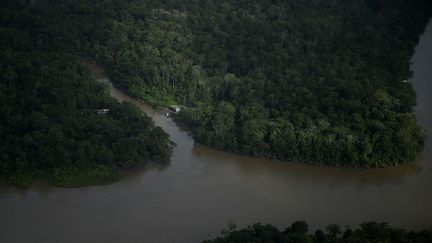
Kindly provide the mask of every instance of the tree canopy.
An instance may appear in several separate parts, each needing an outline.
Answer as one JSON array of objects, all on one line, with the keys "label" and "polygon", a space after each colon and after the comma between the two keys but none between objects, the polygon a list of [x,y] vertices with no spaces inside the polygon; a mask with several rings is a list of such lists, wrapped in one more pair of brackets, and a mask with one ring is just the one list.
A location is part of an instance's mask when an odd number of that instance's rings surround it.
[{"label": "tree canopy", "polygon": [[[383,167],[406,163],[416,159],[423,146],[424,137],[412,111],[417,99],[409,81],[412,74],[409,67],[414,48],[432,12],[432,2],[424,0],[367,0],[341,0],[239,1],[225,0],[219,1],[205,0],[185,1],[123,1],[119,4],[108,1],[96,1],[91,4],[82,3],[78,9],[66,12],[76,25],[70,29],[75,33],[69,40],[71,46],[106,66],[116,85],[134,97],[142,99],[157,107],[172,104],[182,104],[188,106],[177,118],[189,127],[198,142],[220,149],[248,155],[334,166]],[[64,4],[60,8],[78,8],[76,4]],[[85,30],[77,31],[77,26],[85,26]]]},{"label": "tree canopy", "polygon": [[[142,99],[156,107],[165,107],[174,103],[187,106],[176,118],[188,126],[197,142],[223,150],[249,155],[323,165],[361,167],[383,167],[406,163],[416,159],[423,147],[424,137],[413,113],[417,98],[409,81],[412,74],[409,67],[414,48],[432,12],[432,3],[427,0],[295,0],[285,1],[263,0],[252,1],[214,0],[128,0],[122,1],[100,0],[39,1],[17,1],[1,3],[2,43],[4,52],[42,52],[51,55],[53,50],[95,61],[104,66],[116,86],[136,98]],[[16,72],[2,71],[2,82],[7,86],[8,80],[15,80]]]},{"label": "tree canopy", "polygon": [[[98,83],[78,57],[62,50],[55,45],[44,42],[51,39],[49,30],[44,36],[44,31],[38,29],[38,21],[47,21],[49,16],[38,17],[38,13],[31,13],[32,7],[21,9],[16,8],[20,4],[8,3],[6,7],[1,6],[0,14],[1,18],[0,67],[0,146],[0,179],[15,185],[26,186],[37,180],[47,181],[60,186],[76,186],[111,182],[119,177],[123,171],[145,165],[149,161],[164,163],[169,161],[171,148],[168,136],[161,128],[155,127],[152,120],[132,105],[127,103],[119,103],[110,96],[104,84]],[[24,11],[30,11],[28,18],[21,19]],[[102,109],[109,112],[97,112]]]},{"label": "tree canopy", "polygon": [[307,223],[303,221],[297,221],[282,231],[270,224],[263,224],[257,223],[239,230],[235,224],[229,223],[228,227],[222,231],[222,235],[214,239],[202,241],[205,243],[233,243],[237,242],[260,243],[264,242],[269,243],[353,243],[384,242],[424,243],[432,241],[432,232],[427,230],[419,231],[407,231],[402,229],[390,227],[387,223],[367,222],[361,224],[359,228],[353,229],[348,227],[342,231],[339,225],[333,224],[329,225],[325,230],[318,229],[313,233],[309,233],[309,228]]}]

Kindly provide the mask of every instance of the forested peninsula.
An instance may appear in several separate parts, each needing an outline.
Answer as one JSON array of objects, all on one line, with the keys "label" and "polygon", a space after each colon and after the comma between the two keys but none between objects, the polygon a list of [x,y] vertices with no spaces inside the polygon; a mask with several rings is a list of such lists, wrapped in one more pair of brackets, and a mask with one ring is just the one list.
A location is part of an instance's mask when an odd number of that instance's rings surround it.
[{"label": "forested peninsula", "polygon": [[[146,116],[129,104],[120,104],[110,98],[102,84],[98,84],[82,64],[82,60],[92,60],[104,67],[116,87],[156,107],[166,107],[173,104],[186,106],[175,118],[190,129],[196,141],[215,148],[242,154],[322,165],[356,167],[384,167],[406,163],[416,159],[423,146],[424,137],[413,113],[416,100],[411,84],[410,59],[420,36],[432,12],[432,2],[427,0],[295,0],[286,1],[260,0],[255,1],[211,0],[126,0],[122,1],[100,0],[67,0],[61,1],[39,0],[1,1],[0,101],[0,178],[11,183],[27,185],[34,180],[46,180],[58,185],[77,185],[116,179],[123,169],[135,168],[149,161],[168,161],[170,152],[167,135]],[[94,112],[101,109],[109,109],[105,115]]]}]

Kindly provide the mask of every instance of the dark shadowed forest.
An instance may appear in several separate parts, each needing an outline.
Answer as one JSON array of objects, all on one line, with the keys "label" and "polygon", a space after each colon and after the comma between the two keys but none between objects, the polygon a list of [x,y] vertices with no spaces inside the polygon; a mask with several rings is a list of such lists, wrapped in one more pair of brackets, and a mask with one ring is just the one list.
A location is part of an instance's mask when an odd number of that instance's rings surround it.
[{"label": "dark shadowed forest", "polygon": [[343,229],[339,225],[333,224],[328,225],[324,231],[320,229],[311,234],[309,231],[307,223],[298,220],[282,231],[275,227],[269,224],[255,224],[239,230],[234,223],[229,223],[228,227],[222,231],[222,236],[216,238],[216,239],[204,241],[204,243],[230,243],[239,242],[260,243],[264,242],[295,243],[357,243],[380,242],[401,242],[409,243],[413,242],[422,243],[432,242],[432,231],[423,231],[415,232],[391,227],[386,223],[369,222],[363,223],[356,229],[347,228]]},{"label": "dark shadowed forest", "polygon": [[[132,96],[160,108],[175,104],[186,106],[175,118],[189,128],[197,142],[219,149],[242,154],[321,165],[359,167],[386,167],[410,162],[417,158],[425,139],[413,113],[416,97],[409,80],[412,75],[409,68],[414,48],[432,12],[432,2],[425,0],[335,0],[247,1],[175,0],[153,1],[134,0],[120,1],[101,0],[85,1],[20,0],[0,3],[0,47],[0,111],[2,115],[0,119],[0,176],[10,183],[27,185],[34,180],[48,180],[60,185],[85,184],[89,181],[110,181],[124,169],[137,167],[148,161],[168,161],[170,152],[167,134],[154,126],[151,120],[131,105],[118,103],[109,97],[102,84],[98,84],[82,64],[82,60],[95,61],[105,68],[115,85]],[[107,114],[97,114],[97,109],[110,109]]]}]

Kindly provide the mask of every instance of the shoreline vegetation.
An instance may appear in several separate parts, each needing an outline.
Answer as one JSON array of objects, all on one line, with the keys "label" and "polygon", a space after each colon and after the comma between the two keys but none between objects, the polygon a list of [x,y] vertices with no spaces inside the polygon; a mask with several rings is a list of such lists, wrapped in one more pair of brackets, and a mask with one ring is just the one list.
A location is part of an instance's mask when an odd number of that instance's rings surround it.
[{"label": "shoreline vegetation", "polygon": [[105,17],[102,25],[87,25],[91,34],[78,45],[88,47],[82,52],[105,66],[114,85],[124,92],[157,108],[178,104],[186,107],[174,118],[187,126],[197,142],[217,149],[244,155],[319,165],[347,167],[388,167],[407,163],[416,160],[422,150],[425,137],[417,123],[412,109],[416,102],[415,93],[410,83],[405,81],[411,78],[410,60],[419,38],[431,14],[431,3],[423,0],[407,1],[333,1],[311,5],[301,1],[274,4],[264,0],[252,3],[227,1],[199,1],[195,2],[161,1],[150,6],[131,1],[116,4],[117,9],[124,9],[124,15],[105,16],[106,6],[85,6],[88,14],[80,14],[77,21],[83,24],[92,23],[93,14]]},{"label": "shoreline vegetation", "polygon": [[303,221],[297,221],[282,231],[270,224],[263,224],[257,223],[242,229],[238,229],[234,223],[230,222],[226,229],[222,230],[222,235],[211,240],[204,240],[203,243],[228,243],[243,242],[256,243],[267,242],[290,243],[347,243],[370,242],[394,242],[417,243],[423,243],[432,242],[432,231],[428,230],[416,231],[407,231],[402,229],[390,227],[388,223],[366,222],[361,224],[358,228],[354,229],[348,228],[342,229],[339,225],[333,224],[328,225],[325,229],[317,229],[314,233],[310,233],[307,223]]},{"label": "shoreline vegetation", "polygon": [[[313,5],[301,0],[279,3],[263,0],[251,3],[243,1],[161,1],[148,5],[133,0],[115,4],[115,11],[108,5],[85,5],[67,16],[86,27],[86,33],[74,33],[74,49],[102,64],[116,87],[133,97],[144,101],[157,109],[175,104],[185,106],[175,119],[188,127],[196,141],[213,148],[243,155],[329,166],[369,168],[395,166],[416,160],[422,150],[425,138],[413,112],[417,97],[408,80],[413,76],[409,68],[414,49],[432,13],[432,3],[426,0],[402,1],[371,0],[365,1],[316,1]],[[94,16],[103,20],[95,24]]]},{"label": "shoreline vegetation", "polygon": [[42,0],[38,1],[1,2],[0,71],[1,75],[0,92],[1,132],[0,178],[10,184],[28,186],[35,180],[43,180],[61,186],[107,183],[119,179],[121,171],[139,167],[150,161],[167,162],[171,152],[168,135],[154,124],[151,119],[130,104],[116,102],[81,64],[80,59],[93,60],[102,65],[116,87],[158,108],[174,104],[187,106],[175,118],[188,125],[196,141],[217,149],[253,156],[331,166],[360,167],[385,167],[406,163],[417,158],[423,146],[424,136],[411,109],[415,104],[415,93],[408,81],[411,76],[409,62],[419,37],[432,13],[432,2],[425,0],[316,1],[312,4],[302,0],[274,3],[268,0],[250,1],[162,1],[154,2],[138,0],[117,1],[99,0],[89,2],[85,0],[56,2]]}]

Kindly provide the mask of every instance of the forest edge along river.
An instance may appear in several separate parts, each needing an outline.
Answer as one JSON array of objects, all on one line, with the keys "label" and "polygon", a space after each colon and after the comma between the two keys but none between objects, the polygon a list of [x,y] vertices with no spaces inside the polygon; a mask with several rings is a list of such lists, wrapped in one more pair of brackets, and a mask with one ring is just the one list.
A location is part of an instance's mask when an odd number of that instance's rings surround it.
[{"label": "forest edge along river", "polygon": [[[306,220],[312,230],[332,223],[355,226],[362,222],[372,220],[389,222],[391,226],[413,229],[432,229],[432,141],[428,138],[420,161],[401,166],[382,169],[355,169],[319,167],[294,163],[278,162],[242,156],[215,150],[195,143],[188,133],[180,128],[170,119],[141,102],[129,97],[109,84],[111,95],[121,101],[131,102],[151,116],[157,125],[163,128],[177,145],[174,149],[169,166],[148,168],[134,173],[111,185],[67,189],[38,184],[24,190],[4,185],[0,187],[0,242],[196,242],[216,236],[229,220],[241,226],[249,225],[254,222],[271,223],[283,229],[296,220]],[[416,49],[412,66],[414,76],[411,81],[417,94],[416,115],[427,136],[432,138],[432,68],[432,25],[430,22]]]}]

